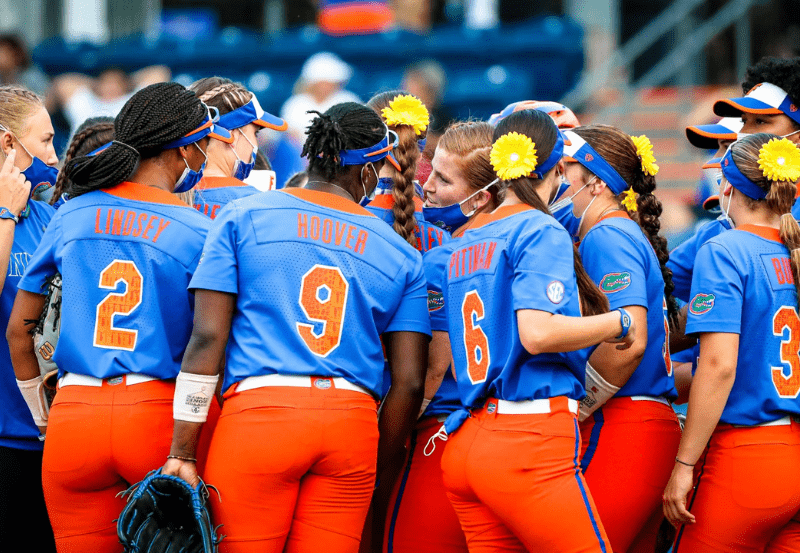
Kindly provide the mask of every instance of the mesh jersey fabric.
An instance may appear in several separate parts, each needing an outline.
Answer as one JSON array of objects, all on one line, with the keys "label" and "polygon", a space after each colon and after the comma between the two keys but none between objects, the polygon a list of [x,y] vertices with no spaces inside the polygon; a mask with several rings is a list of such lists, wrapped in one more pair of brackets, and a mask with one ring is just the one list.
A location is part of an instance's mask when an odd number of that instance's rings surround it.
[{"label": "mesh jersey fabric", "polygon": [[215,220],[220,209],[233,200],[259,193],[258,189],[232,177],[203,177],[194,190],[193,206],[201,213]]}]

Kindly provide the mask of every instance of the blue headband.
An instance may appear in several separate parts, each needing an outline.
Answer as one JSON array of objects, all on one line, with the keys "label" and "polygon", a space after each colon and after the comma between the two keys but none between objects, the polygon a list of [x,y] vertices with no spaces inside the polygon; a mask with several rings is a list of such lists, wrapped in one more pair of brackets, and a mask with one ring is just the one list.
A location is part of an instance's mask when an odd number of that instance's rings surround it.
[{"label": "blue headband", "polygon": [[568,141],[564,149],[565,156],[579,163],[585,167],[604,182],[615,195],[619,195],[631,187],[608,162],[604,159],[581,137],[577,134],[571,131],[564,131],[565,139]]},{"label": "blue headband", "polygon": [[263,110],[260,105],[256,97],[253,95],[250,101],[243,106],[223,115],[219,116],[218,125],[226,129],[231,130],[240,128],[252,123],[264,128],[269,128],[279,131],[283,131],[288,128],[288,124],[283,120]]},{"label": "blue headband", "polygon": [[208,107],[206,116],[199,127],[180,138],[162,146],[163,150],[175,148],[188,145],[196,142],[208,136],[229,144],[233,142],[233,138],[228,130],[214,123],[219,120],[218,109]]},{"label": "blue headband", "polygon": [[[387,157],[393,149],[397,147],[399,143],[399,139],[397,135],[394,131],[389,130],[384,138],[376,145],[366,148],[351,150],[341,150],[339,153],[339,162],[341,166],[352,165],[363,165],[369,162],[373,162],[378,161]],[[393,142],[389,143],[390,135],[394,136]]]},{"label": "blue headband", "polygon": [[757,200],[766,198],[767,193],[745,176],[744,176],[736,165],[731,153],[730,147],[721,161],[721,167],[723,175],[728,182],[735,188],[750,198]]},{"label": "blue headband", "polygon": [[558,131],[557,140],[549,156],[540,164],[536,168],[531,174],[535,176],[539,179],[543,179],[546,174],[560,161],[563,156],[564,148],[564,139],[561,131]]}]

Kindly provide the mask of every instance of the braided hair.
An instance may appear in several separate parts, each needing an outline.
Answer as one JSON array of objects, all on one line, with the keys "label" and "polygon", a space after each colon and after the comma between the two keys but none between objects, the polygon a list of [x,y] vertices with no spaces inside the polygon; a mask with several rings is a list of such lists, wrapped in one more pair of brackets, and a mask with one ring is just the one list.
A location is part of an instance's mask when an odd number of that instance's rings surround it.
[{"label": "braided hair", "polygon": [[[78,127],[64,155],[63,164],[65,164],[73,158],[83,156],[95,150],[101,146],[113,140],[114,136],[114,117],[95,117],[88,119]],[[58,175],[54,188],[54,193],[50,204],[55,204],[64,193],[71,194],[72,182],[66,177],[66,171],[61,170]]]},{"label": "braided hair", "polygon": [[220,115],[224,115],[242,107],[250,101],[252,97],[252,93],[244,86],[227,78],[219,77],[207,77],[194,82],[189,86],[189,90],[194,91],[198,98],[208,106],[217,108]]},{"label": "braided hair", "polygon": [[151,85],[141,90],[128,100],[121,110],[114,123],[115,142],[108,148],[96,156],[74,158],[65,165],[67,176],[73,183],[71,192],[75,196],[117,185],[129,178],[135,172],[140,160],[156,157],[163,151],[163,146],[186,135],[199,127],[207,115],[207,108],[193,93],[178,83],[166,82]]},{"label": "braided hair", "polygon": [[0,87],[0,124],[5,129],[13,133],[18,137],[25,136],[29,129],[29,119],[44,107],[43,101],[38,95],[19,85],[5,85]]},{"label": "braided hair", "polygon": [[[664,284],[664,295],[666,299],[669,322],[675,328],[677,323],[678,311],[677,303],[673,295],[674,287],[672,280],[672,271],[668,267],[669,253],[666,239],[659,234],[661,226],[660,219],[663,205],[653,193],[656,188],[656,181],[654,176],[645,173],[635,145],[629,135],[614,127],[606,125],[590,125],[573,129],[580,136],[608,162],[637,195],[637,209],[629,214],[641,227],[653,248],[658,259]],[[623,197],[619,195],[618,202]]]},{"label": "braided hair", "polygon": [[[397,125],[389,128],[398,134],[399,145],[392,153],[403,171],[397,171],[393,166],[389,166],[393,183],[392,192],[394,202],[392,210],[394,220],[393,227],[395,231],[415,248],[419,247],[415,232],[417,228],[414,199],[415,195],[414,179],[421,154],[419,148],[416,134],[412,126],[406,125]],[[380,115],[383,109],[389,106],[392,101],[396,96],[409,93],[401,91],[391,91],[377,94],[366,104]]]},{"label": "braided hair", "polygon": [[333,179],[346,171],[346,166],[341,165],[338,160],[339,152],[344,150],[368,148],[375,145],[385,138],[387,129],[380,116],[371,109],[358,103],[348,102],[332,106],[324,114],[317,111],[309,111],[317,116],[306,131],[307,137],[301,155],[309,159],[309,173],[315,173],[329,180]]}]

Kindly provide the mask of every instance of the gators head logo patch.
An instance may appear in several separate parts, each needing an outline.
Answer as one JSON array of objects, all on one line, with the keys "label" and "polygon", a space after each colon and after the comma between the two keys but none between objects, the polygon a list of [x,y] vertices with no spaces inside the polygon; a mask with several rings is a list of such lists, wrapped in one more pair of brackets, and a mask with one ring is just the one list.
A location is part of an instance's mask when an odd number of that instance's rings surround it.
[{"label": "gators head logo patch", "polygon": [[442,308],[444,305],[443,293],[438,291],[432,290],[428,290],[428,308],[429,312],[436,311]]},{"label": "gators head logo patch", "polygon": [[689,307],[690,312],[695,315],[701,315],[707,313],[714,307],[715,297],[713,294],[707,294],[699,293],[691,300]]},{"label": "gators head logo patch", "polygon": [[613,293],[618,292],[628,287],[631,283],[631,274],[628,272],[622,272],[618,273],[609,273],[602,278],[600,285],[601,290],[606,293]]}]

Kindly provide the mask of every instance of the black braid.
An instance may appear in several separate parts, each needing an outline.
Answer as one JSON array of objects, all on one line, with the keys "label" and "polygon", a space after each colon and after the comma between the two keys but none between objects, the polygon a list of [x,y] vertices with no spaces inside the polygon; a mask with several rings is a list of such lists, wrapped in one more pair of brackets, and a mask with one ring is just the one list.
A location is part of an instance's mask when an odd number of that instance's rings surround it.
[{"label": "black braid", "polygon": [[330,180],[346,169],[337,162],[340,150],[366,148],[375,145],[385,137],[387,129],[380,117],[372,109],[357,103],[349,102],[336,105],[327,110],[324,114],[316,111],[309,112],[317,115],[306,131],[307,137],[301,156],[309,158],[309,171],[320,175]]},{"label": "black braid", "polygon": [[[101,116],[88,119],[77,128],[64,155],[63,163],[65,164],[74,158],[86,155],[107,143],[112,141],[114,137],[114,118]],[[66,173],[63,169],[58,175],[54,188],[54,193],[50,203],[54,205],[65,192],[71,196],[72,182],[66,177]]]},{"label": "black braid", "polygon": [[193,93],[176,82],[153,84],[137,92],[124,106],[115,120],[115,139],[133,148],[115,143],[96,156],[74,158],[67,163],[64,169],[72,183],[71,193],[76,196],[95,190],[111,187],[128,179],[135,171],[140,160],[155,157],[162,152],[163,145],[182,137],[198,127],[206,116],[206,107]]}]

